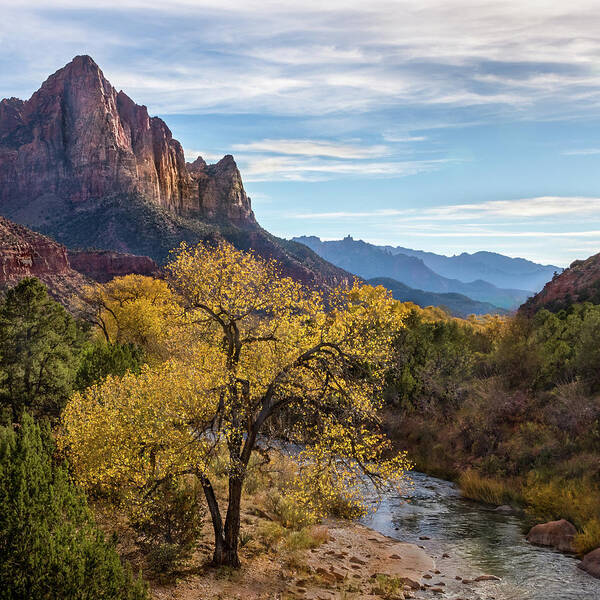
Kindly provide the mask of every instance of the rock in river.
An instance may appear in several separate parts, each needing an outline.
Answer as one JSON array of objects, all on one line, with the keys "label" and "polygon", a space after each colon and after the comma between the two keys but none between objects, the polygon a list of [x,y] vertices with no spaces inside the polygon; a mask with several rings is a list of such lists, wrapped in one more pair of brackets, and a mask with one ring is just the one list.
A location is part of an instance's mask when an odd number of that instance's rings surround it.
[{"label": "rock in river", "polygon": [[536,525],[528,532],[527,539],[530,543],[543,546],[550,546],[564,552],[575,552],[573,540],[577,532],[575,526],[564,519]]},{"label": "rock in river", "polygon": [[600,547],[590,552],[585,555],[582,561],[578,566],[582,569],[590,574],[595,577],[600,578]]}]

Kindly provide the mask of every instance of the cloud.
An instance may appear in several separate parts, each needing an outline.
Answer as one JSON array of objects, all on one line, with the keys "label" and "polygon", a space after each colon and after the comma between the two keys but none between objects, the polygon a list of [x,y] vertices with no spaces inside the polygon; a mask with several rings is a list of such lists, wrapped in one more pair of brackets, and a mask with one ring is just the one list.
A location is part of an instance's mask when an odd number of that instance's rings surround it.
[{"label": "cloud", "polygon": [[269,0],[261,3],[238,0],[127,0],[96,3],[84,0],[56,0],[51,3],[29,0],[16,3],[0,0],[3,16],[0,31],[3,50],[1,91],[8,95],[32,93],[40,78],[84,50],[98,59],[109,77],[158,113],[215,112],[228,114],[266,111],[280,115],[323,115],[347,111],[366,112],[428,105],[486,110],[491,114],[545,117],[600,112],[600,77],[596,68],[600,59],[599,16],[595,0],[580,0],[570,4],[533,1],[518,4],[512,1],[476,2],[472,0],[330,1],[324,10],[322,3],[313,0],[293,5]]},{"label": "cloud", "polygon": [[339,218],[350,219],[378,218],[388,216],[401,216],[408,220],[429,220],[433,219],[448,220],[475,220],[493,217],[499,218],[497,222],[507,224],[501,220],[507,218],[525,220],[534,219],[538,222],[541,217],[555,217],[597,215],[600,211],[600,197],[588,197],[542,196],[538,197],[509,200],[490,201],[481,203],[459,204],[431,207],[420,209],[381,209],[370,211],[315,212],[294,215],[295,218],[320,219],[335,219]]},{"label": "cloud", "polygon": [[257,156],[238,154],[237,158],[246,182],[281,181],[320,181],[347,176],[364,178],[393,177],[403,177],[427,171],[437,170],[450,161],[446,159],[403,161],[358,161],[324,160],[317,158],[301,158],[286,156]]},{"label": "cloud", "polygon": [[374,157],[380,157],[390,153],[390,149],[384,145],[367,146],[319,140],[303,139],[266,139],[244,144],[235,144],[232,149],[244,152],[264,152],[287,155],[327,157],[342,159],[366,159]]},{"label": "cloud", "polygon": [[542,196],[538,197],[510,200],[490,201],[482,203],[462,204],[436,207],[428,210],[428,214],[444,218],[462,219],[488,217],[506,217],[526,219],[545,217],[571,216],[596,215],[600,210],[600,197],[588,197]]},{"label": "cloud", "polygon": [[571,150],[561,153],[566,156],[583,156],[596,155],[600,154],[600,148],[591,148],[587,149]]}]

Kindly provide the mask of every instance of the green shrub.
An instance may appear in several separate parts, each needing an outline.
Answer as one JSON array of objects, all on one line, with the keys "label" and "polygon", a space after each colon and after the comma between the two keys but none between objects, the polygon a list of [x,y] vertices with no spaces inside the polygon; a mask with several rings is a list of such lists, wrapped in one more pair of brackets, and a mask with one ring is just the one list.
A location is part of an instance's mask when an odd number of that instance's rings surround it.
[{"label": "green shrub", "polygon": [[291,532],[286,541],[288,548],[293,551],[296,550],[304,550],[318,547],[326,542],[329,538],[329,536],[327,528],[323,526],[313,526],[311,527],[305,527],[298,531]]},{"label": "green shrub", "polygon": [[0,303],[0,406],[10,413],[9,420],[17,420],[24,410],[38,416],[57,418],[72,390],[83,339],[83,334],[64,307],[49,297],[45,286],[35,278],[25,278],[7,292],[4,301]]},{"label": "green shrub", "polygon": [[266,504],[268,509],[284,527],[299,530],[315,523],[315,519],[314,515],[292,497],[283,495],[277,490],[269,490],[266,496]]},{"label": "green shrub", "polygon": [[528,478],[524,490],[524,496],[529,507],[529,511],[539,519],[546,520],[564,518],[572,522],[576,527],[581,528],[597,517],[600,504],[600,491],[595,484],[584,479],[570,480],[555,479],[548,481],[543,481],[533,473]]},{"label": "green shrub", "polygon": [[109,375],[123,376],[128,371],[138,373],[143,362],[144,358],[142,349],[134,344],[111,344],[102,341],[90,344],[84,352],[77,373],[75,383],[75,388],[81,390],[95,383]]},{"label": "green shrub", "polygon": [[268,522],[261,523],[258,529],[258,535],[266,549],[269,550],[273,549],[285,536],[285,529],[277,522],[268,521]]},{"label": "green shrub", "polygon": [[203,498],[201,488],[196,480],[178,480],[168,479],[162,483],[138,505],[131,519],[131,525],[138,535],[137,543],[147,556],[149,566],[156,575],[167,576],[171,573],[191,556],[201,535],[205,513],[202,502]]},{"label": "green shrub", "polygon": [[148,597],[143,581],[133,579],[129,569],[124,568],[113,546],[107,542],[95,525],[83,495],[72,483],[65,468],[52,463],[53,448],[48,427],[34,424],[32,418],[25,413],[19,426],[0,428],[0,586],[0,600],[90,600],[144,600]]}]

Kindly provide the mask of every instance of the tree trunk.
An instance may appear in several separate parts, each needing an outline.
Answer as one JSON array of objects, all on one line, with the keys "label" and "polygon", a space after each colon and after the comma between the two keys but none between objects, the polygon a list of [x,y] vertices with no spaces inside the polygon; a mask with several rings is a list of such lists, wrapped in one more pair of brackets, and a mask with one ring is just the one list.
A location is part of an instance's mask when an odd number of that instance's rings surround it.
[{"label": "tree trunk", "polygon": [[240,526],[241,499],[243,483],[243,478],[238,477],[229,478],[229,498],[227,514],[225,522],[224,540],[225,542],[225,561],[221,563],[238,569],[241,565],[238,554]]},{"label": "tree trunk", "polygon": [[241,566],[238,554],[240,523],[241,499],[243,484],[243,479],[231,477],[229,483],[229,499],[226,519],[224,528],[215,494],[211,484],[206,478],[200,478],[207,502],[213,526],[215,540],[213,556],[213,564],[219,566],[228,566],[237,568]]},{"label": "tree trunk", "polygon": [[200,477],[201,483],[204,491],[212,521],[214,532],[215,541],[214,545],[213,562],[216,565],[225,564],[225,539],[223,531],[223,524],[217,500],[212,486],[207,477]]}]

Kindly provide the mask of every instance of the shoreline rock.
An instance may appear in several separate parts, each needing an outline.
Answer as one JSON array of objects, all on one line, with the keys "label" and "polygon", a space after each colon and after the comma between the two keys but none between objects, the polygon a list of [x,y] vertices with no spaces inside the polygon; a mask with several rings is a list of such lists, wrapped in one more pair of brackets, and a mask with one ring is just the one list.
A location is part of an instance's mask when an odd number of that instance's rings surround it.
[{"label": "shoreline rock", "polygon": [[536,525],[532,527],[526,537],[527,541],[535,545],[553,547],[563,552],[574,553],[576,552],[573,541],[577,531],[574,525],[565,519],[558,520]]},{"label": "shoreline rock", "polygon": [[586,554],[583,559],[577,566],[592,576],[600,579],[600,548],[598,548]]}]

